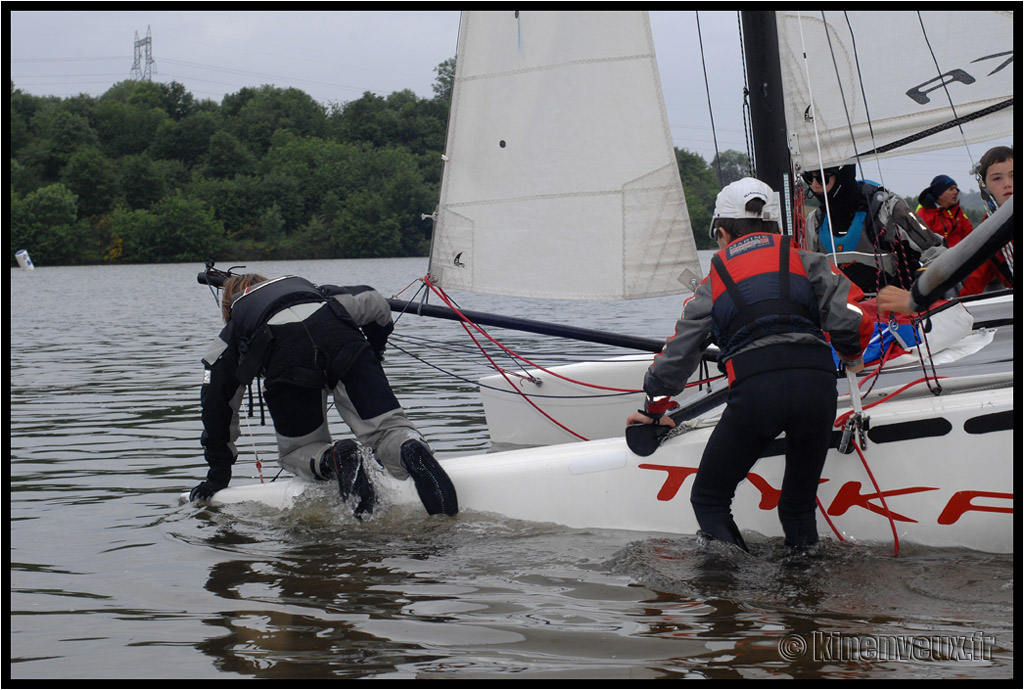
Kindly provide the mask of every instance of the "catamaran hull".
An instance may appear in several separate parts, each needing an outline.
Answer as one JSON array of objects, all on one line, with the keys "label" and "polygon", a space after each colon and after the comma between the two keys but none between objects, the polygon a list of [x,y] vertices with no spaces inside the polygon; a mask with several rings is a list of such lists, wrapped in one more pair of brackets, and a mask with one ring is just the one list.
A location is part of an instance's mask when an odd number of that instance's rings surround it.
[{"label": "catamaran hull", "polygon": [[[636,354],[542,369],[528,369],[526,378],[507,379],[499,373],[480,378],[480,392],[492,443],[498,448],[527,447],[606,438],[617,435],[626,418],[644,404],[644,392],[626,393],[640,388],[654,354]],[[962,306],[939,314],[930,320],[928,334],[929,352],[936,367],[955,362],[984,348],[992,341],[993,332],[987,329],[971,332],[972,317]],[[901,376],[901,369],[915,375],[921,371],[916,351],[886,363],[886,370]],[[1012,300],[1001,296],[972,306],[976,311],[993,305],[1012,315]],[[682,402],[702,390],[694,386],[684,390],[675,400]],[[707,375],[699,370],[691,377],[690,384],[695,384]],[[718,376],[717,366],[712,365],[710,375]]]},{"label": "catamaran hull", "polygon": [[[846,455],[830,450],[818,493],[821,509],[817,523],[822,536],[866,543],[908,543],[1006,553],[1013,551],[1013,387],[893,401],[869,411],[870,429],[863,462],[857,453]],[[645,458],[631,453],[620,438],[442,459],[457,489],[461,509],[494,513],[517,519],[555,523],[574,528],[600,528],[691,534],[698,530],[688,493],[712,426],[708,425],[669,438],[655,454]],[[732,510],[741,529],[771,537],[783,536],[775,511],[785,460],[773,449],[759,461],[737,491]],[[212,502],[225,504],[251,500],[286,509],[311,483],[293,480],[271,484],[231,487],[218,493]],[[419,503],[411,483],[386,479],[383,488],[392,504]]]}]

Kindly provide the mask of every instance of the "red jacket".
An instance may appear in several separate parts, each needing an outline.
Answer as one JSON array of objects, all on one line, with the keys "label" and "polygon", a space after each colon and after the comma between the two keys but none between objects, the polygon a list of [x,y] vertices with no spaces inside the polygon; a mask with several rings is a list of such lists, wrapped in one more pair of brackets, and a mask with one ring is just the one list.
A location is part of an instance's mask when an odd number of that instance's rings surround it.
[{"label": "red jacket", "polygon": [[[982,293],[992,282],[997,281],[1005,287],[1013,289],[1013,283],[1006,278],[1004,272],[1000,270],[999,265],[1007,262],[1001,252],[996,254],[963,280],[963,286],[959,293],[961,297]],[[987,214],[984,220],[988,218]]]},{"label": "red jacket", "polygon": [[950,208],[927,208],[919,205],[915,212],[934,232],[943,237],[948,247],[952,247],[973,230],[973,226],[962,210],[959,203]]},{"label": "red jacket", "polygon": [[[916,213],[932,230],[944,238],[947,246],[952,247],[961,241],[973,230],[973,226],[964,214],[958,202],[950,209],[917,207]],[[1000,255],[986,262],[964,279],[960,297],[982,293],[991,282],[998,281],[1007,287],[1012,287],[998,268],[996,262],[1002,259]]]}]

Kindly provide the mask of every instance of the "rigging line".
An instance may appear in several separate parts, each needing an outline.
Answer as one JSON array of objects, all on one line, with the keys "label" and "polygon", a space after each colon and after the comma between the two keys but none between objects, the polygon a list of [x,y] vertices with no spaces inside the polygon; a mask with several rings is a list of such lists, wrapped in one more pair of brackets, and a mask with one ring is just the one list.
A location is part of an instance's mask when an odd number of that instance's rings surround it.
[{"label": "rigging line", "polygon": [[[428,360],[396,345],[395,349],[412,358],[458,381],[496,392],[508,394],[528,395],[519,391],[514,391],[482,383],[476,380],[470,379],[436,365]],[[593,399],[623,397],[642,391],[631,391],[604,393],[598,393],[587,395],[563,395],[541,394],[527,394],[531,397],[559,399]]]},{"label": "rigging line", "polygon": [[705,84],[713,140],[720,188],[725,187],[723,177],[721,156],[719,150],[718,145],[709,85],[699,17],[699,11],[695,11],[697,33]]},{"label": "rigging line", "polygon": [[[905,392],[909,389],[922,383],[927,383],[927,379],[918,379],[908,383],[903,386],[872,403],[864,404],[861,411],[865,411],[890,400]],[[846,420],[853,414],[852,409],[837,418],[833,425],[838,429],[845,425]],[[947,377],[939,376],[938,379],[942,379]]]},{"label": "rigging line", "polygon": [[[857,72],[858,81],[861,91],[861,96],[864,102],[866,124],[867,124],[872,145],[875,146],[875,136],[873,128],[872,119],[870,115],[867,96],[864,85],[864,80],[859,61],[859,55],[856,44],[856,37],[849,17],[849,13],[844,11],[844,15],[850,35],[853,47],[853,55]],[[879,158],[875,157],[876,165],[878,169],[879,182],[884,188],[884,180]],[[856,143],[854,140],[854,150],[859,162],[860,157],[856,152]],[[851,126],[851,138],[852,136],[852,124]],[[846,117],[850,118],[848,112]],[[835,61],[834,53],[833,60]]]},{"label": "rigging line", "polygon": [[824,10],[821,14],[825,32],[826,40],[828,44],[837,83],[839,90],[844,112],[854,149],[854,156],[860,163],[860,157],[857,151],[856,139],[854,135],[852,121],[850,115],[850,110],[846,100],[845,91],[842,81],[840,77],[834,48],[832,44],[831,38]]},{"label": "rigging line", "polygon": [[608,387],[595,384],[591,384],[569,378],[542,366],[514,352],[492,337],[483,329],[459,311],[444,291],[425,279],[427,285],[455,314],[459,316],[465,328],[467,324],[509,355],[539,370],[561,379],[581,386],[605,390],[625,392],[634,390],[612,387]]},{"label": "rigging line", "polygon": [[[491,357],[485,351],[471,331],[469,327],[471,323],[468,319],[464,319],[461,324],[469,337],[476,343],[486,358],[491,361],[497,371],[503,377],[510,387],[520,394],[523,399],[543,416],[560,428],[583,441],[589,441],[589,439],[566,426],[557,420],[539,406],[511,380],[504,370],[498,367]],[[474,324],[471,324],[478,330],[490,339],[484,331]],[[446,301],[446,295],[439,293],[439,296]]]},{"label": "rigging line", "polygon": [[741,109],[743,117],[744,132],[749,173],[751,177],[756,177],[753,149],[753,142],[752,123],[750,109],[748,82],[741,13],[737,10],[737,26],[740,44],[740,54],[744,89]]},{"label": "rigging line", "polygon": [[[250,441],[255,459],[255,464],[260,482],[261,484],[265,483],[262,471],[262,464],[256,444],[255,439],[255,435],[252,429],[251,423],[249,419],[252,415],[252,402],[250,398],[250,409],[248,414],[244,416],[247,431]],[[242,416],[239,410],[238,417]],[[251,383],[250,385],[250,397],[251,395]]]},{"label": "rigging line", "polygon": [[[810,104],[808,105],[813,126],[815,142],[818,158],[820,181],[824,193],[822,194],[825,210],[825,215],[831,223],[833,219],[830,214],[830,206],[826,187],[827,179],[825,175],[823,158],[821,152],[821,145],[814,105],[814,101],[809,69],[809,64],[803,31],[802,13],[798,11],[797,15],[801,44],[801,50]],[[836,242],[832,241],[832,264],[839,266],[836,249]],[[826,23],[825,27],[826,35],[829,28]]]},{"label": "rigging line", "polygon": [[[923,18],[921,12],[917,10],[917,14],[923,37],[927,46],[936,68],[936,71],[948,100],[954,117],[954,121],[958,119],[956,108],[948,88],[948,82],[942,78],[943,74],[925,28]],[[975,162],[969,148],[965,133],[959,123],[957,126],[961,134],[964,146],[970,160],[972,170]]]},{"label": "rigging line", "polygon": [[863,154],[864,156],[884,153],[914,142],[932,135],[988,115],[1003,109],[1014,106],[1014,99],[1010,98],[1004,101],[966,115],[929,128],[891,143],[876,148]]},{"label": "rigging line", "polygon": [[[431,291],[435,292],[445,303],[448,307],[464,321],[470,322],[460,311],[461,307],[445,292],[431,283],[429,275],[419,279],[422,284],[421,289],[427,290],[422,301],[426,303]],[[473,326],[506,353],[513,367],[518,367],[522,373],[517,376],[536,382],[534,377],[530,376],[518,360],[529,362],[526,358],[521,358],[515,353],[508,349],[485,333],[485,332],[473,323]],[[492,361],[494,368],[500,372],[502,368]],[[482,353],[484,348],[477,344]]]},{"label": "rigging line", "polygon": [[845,539],[836,527],[828,515],[825,508],[821,502],[820,498],[816,494],[816,503],[822,515],[825,519],[827,523],[840,542],[844,542]]},{"label": "rigging line", "polygon": [[895,519],[892,513],[888,507],[884,495],[879,486],[869,465],[866,457],[856,441],[852,441],[852,445],[856,450],[860,458],[864,468],[875,489],[883,509],[887,517],[893,534],[894,546],[893,556],[898,556],[900,549],[898,533],[895,524]]}]

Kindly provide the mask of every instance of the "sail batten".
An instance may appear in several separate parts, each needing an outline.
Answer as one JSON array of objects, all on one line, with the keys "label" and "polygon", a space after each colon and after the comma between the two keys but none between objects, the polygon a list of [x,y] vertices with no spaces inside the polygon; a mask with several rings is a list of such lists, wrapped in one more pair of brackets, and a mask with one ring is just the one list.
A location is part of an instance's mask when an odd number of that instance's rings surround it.
[{"label": "sail batten", "polygon": [[441,191],[431,251],[430,275],[445,288],[528,297],[612,300],[677,294],[690,291],[699,267],[664,104],[647,12],[464,12],[461,25]]}]

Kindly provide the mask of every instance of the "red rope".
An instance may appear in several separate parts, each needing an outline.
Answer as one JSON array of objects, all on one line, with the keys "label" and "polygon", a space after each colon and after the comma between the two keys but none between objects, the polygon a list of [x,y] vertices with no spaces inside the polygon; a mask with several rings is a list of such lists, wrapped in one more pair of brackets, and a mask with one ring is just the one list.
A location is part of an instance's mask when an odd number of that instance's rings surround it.
[{"label": "red rope", "polygon": [[[891,399],[904,392],[908,389],[914,386],[922,383],[926,383],[932,379],[926,378],[916,380],[905,385],[893,392],[872,403],[862,406],[863,411],[869,409]],[[847,419],[853,414],[853,409],[836,418],[833,426],[838,428],[844,426]],[[936,377],[936,380],[942,379],[946,377]]]},{"label": "red rope", "polygon": [[[894,556],[899,555],[899,540],[894,518],[892,513],[888,507],[883,494],[872,472],[866,457],[854,439],[852,443],[859,456],[866,472],[874,487],[890,524],[894,540]],[[869,409],[883,402],[890,400],[910,388],[923,382],[927,383],[930,379],[926,377],[909,383],[903,386],[897,390],[870,404],[862,406],[862,410]],[[843,427],[854,411],[850,411],[839,416],[834,423],[835,427]]]},{"label": "red rope", "polygon": [[537,364],[526,358],[514,352],[492,337],[478,325],[474,323],[459,310],[443,291],[429,281],[429,275],[422,280],[462,321],[468,332],[467,324],[509,355],[539,370],[566,381],[583,386],[607,391],[635,393],[643,391],[639,389],[628,389],[604,386],[582,382],[557,373]]},{"label": "red rope", "polygon": [[845,542],[844,538],[829,517],[820,499],[816,495],[816,502],[818,507],[826,521],[840,542]]},{"label": "red rope", "polygon": [[[509,377],[510,375],[521,376],[507,371],[495,362],[471,331],[471,327],[510,356],[552,376],[577,385],[606,391],[630,393],[640,393],[643,389],[626,389],[593,384],[570,378],[535,363],[510,349],[492,337],[483,329],[463,314],[441,288],[431,283],[428,275],[421,280],[432,291],[459,317],[462,326],[479,350],[492,366],[519,395],[543,416],[560,428],[580,439],[586,441],[591,440],[574,431],[557,420],[535,403],[528,394],[517,386]],[[690,387],[706,383],[705,380],[686,385]]]}]

